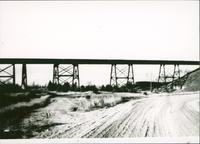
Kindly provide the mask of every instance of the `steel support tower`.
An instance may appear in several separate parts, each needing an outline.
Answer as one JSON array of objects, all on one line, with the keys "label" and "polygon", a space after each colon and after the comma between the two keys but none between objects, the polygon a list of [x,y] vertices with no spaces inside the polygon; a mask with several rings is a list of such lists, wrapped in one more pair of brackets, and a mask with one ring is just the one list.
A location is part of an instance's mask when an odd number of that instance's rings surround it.
[{"label": "steel support tower", "polygon": [[178,86],[180,86],[180,90],[182,87],[182,83],[181,85],[179,78],[180,80],[180,69],[178,64],[177,64],[175,65],[174,66],[174,70],[172,78],[172,83],[171,87],[174,88]]},{"label": "steel support tower", "polygon": [[166,83],[166,77],[165,64],[161,64],[159,70],[158,82],[162,82]]},{"label": "steel support tower", "polygon": [[67,83],[71,84],[75,85],[74,84],[78,86],[79,87],[80,87],[79,72],[79,68],[78,64],[67,65],[55,64],[53,66],[53,83],[56,84],[62,84]]},{"label": "steel support tower", "polygon": [[180,69],[178,64],[174,64],[174,68],[173,73],[172,75],[166,75],[165,64],[161,64],[160,67],[159,71],[158,82],[161,82],[166,84],[168,82],[172,82],[171,87],[172,88],[174,88],[174,85],[175,87],[178,81],[175,83],[175,79],[176,80],[180,79]]},{"label": "steel support tower", "polygon": [[15,64],[11,64],[7,65],[4,65],[4,67],[2,66],[4,68],[0,68],[0,86],[2,84],[13,83],[11,84],[15,85]]},{"label": "steel support tower", "polygon": [[132,64],[124,65],[122,66],[124,67],[118,67],[120,66],[116,64],[112,64],[111,66],[110,81],[110,85],[115,86],[120,86],[124,85],[129,82],[133,84],[134,82],[134,75],[133,66]]}]

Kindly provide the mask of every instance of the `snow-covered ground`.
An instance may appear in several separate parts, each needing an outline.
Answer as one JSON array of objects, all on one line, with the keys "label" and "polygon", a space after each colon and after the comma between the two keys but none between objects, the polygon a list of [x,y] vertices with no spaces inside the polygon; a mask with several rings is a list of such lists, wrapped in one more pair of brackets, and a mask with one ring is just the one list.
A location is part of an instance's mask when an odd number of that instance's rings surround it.
[{"label": "snow-covered ground", "polygon": [[[131,137],[172,137],[199,136],[199,92],[177,92],[179,93],[163,94],[156,94],[148,95],[148,98],[135,99],[128,102],[117,104],[116,106],[100,108],[95,110],[87,111],[78,110],[76,111],[70,111],[70,107],[74,104],[75,100],[74,98],[60,97],[56,97],[52,98],[52,103],[45,107],[37,110],[27,117],[21,122],[25,132],[31,131],[34,138],[103,138],[112,137],[116,138]],[[42,128],[39,130],[33,128],[40,127]],[[85,103],[88,103],[86,99]],[[115,95],[120,95],[119,93]]]}]

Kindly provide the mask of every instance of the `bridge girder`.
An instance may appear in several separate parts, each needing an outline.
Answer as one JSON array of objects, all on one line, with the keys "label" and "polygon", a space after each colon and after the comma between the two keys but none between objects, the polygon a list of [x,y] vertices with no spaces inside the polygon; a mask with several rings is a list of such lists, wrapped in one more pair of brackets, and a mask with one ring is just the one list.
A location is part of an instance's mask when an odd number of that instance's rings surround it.
[{"label": "bridge girder", "polygon": [[182,65],[200,65],[200,61],[193,61],[175,60],[138,60],[120,59],[53,59],[31,58],[0,58],[0,64],[109,64],[107,65],[114,64],[125,64],[125,65],[129,64],[152,65],[158,65],[162,64],[171,65],[177,64]]}]

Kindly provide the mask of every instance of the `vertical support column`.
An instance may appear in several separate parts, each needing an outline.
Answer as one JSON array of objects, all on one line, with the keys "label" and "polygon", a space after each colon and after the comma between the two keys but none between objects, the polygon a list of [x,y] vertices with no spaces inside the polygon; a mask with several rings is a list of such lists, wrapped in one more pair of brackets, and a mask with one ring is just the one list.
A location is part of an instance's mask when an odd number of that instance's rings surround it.
[{"label": "vertical support column", "polygon": [[118,85],[117,80],[117,75],[116,68],[116,64],[112,64],[111,67],[110,80],[110,85],[116,85],[117,86]]},{"label": "vertical support column", "polygon": [[26,64],[22,64],[22,80],[21,87],[24,89],[28,88],[27,87],[27,71]]},{"label": "vertical support column", "polygon": [[79,68],[78,64],[74,64],[73,67],[73,77],[72,84],[76,84],[79,88],[80,86],[79,73]]},{"label": "vertical support column", "polygon": [[132,64],[128,64],[128,69],[127,67],[123,68],[117,67],[117,64],[112,64],[111,66],[110,81],[110,85],[115,86],[119,86],[120,84],[123,85],[127,84],[128,82],[133,83],[134,83],[134,75],[133,66]]},{"label": "vertical support column", "polygon": [[115,63],[114,68],[115,78],[114,76],[115,80],[116,86],[118,86],[118,82],[117,71],[117,65]]},{"label": "vertical support column", "polygon": [[113,65],[111,65],[111,66],[110,79],[110,86],[112,83],[113,75],[112,77],[113,71]]},{"label": "vertical support column", "polygon": [[133,64],[129,64],[128,67],[128,72],[127,83],[130,82],[130,83],[134,83],[134,75]]},{"label": "vertical support column", "polygon": [[5,65],[7,66],[2,69],[0,67],[0,84],[4,84],[11,83],[11,81],[14,86],[15,84],[15,64],[11,64],[9,65]]},{"label": "vertical support column", "polygon": [[59,65],[60,64],[54,64],[53,67],[53,83],[55,84],[59,84],[59,67],[58,69]]},{"label": "vertical support column", "polygon": [[[180,85],[180,88],[182,88],[182,87],[179,81],[180,77],[180,69],[178,64],[175,64],[174,66],[174,70],[172,78],[172,88],[177,87],[175,86]],[[174,80],[179,80],[177,81]]]},{"label": "vertical support column", "polygon": [[13,65],[13,85],[15,85],[16,84],[15,79],[15,64],[11,64]]}]

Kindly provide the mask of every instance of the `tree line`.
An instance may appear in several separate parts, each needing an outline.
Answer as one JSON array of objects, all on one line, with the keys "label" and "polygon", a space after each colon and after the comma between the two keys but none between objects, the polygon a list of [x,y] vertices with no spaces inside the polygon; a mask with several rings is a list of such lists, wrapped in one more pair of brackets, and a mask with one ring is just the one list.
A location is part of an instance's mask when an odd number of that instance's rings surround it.
[{"label": "tree line", "polygon": [[[15,92],[32,91],[32,90],[36,91],[40,90],[45,91],[43,90],[52,91],[58,91],[62,92],[73,91],[79,91],[83,92],[88,91],[94,91],[92,92],[97,93],[100,91],[119,92],[138,92],[140,89],[147,90],[149,89],[149,83],[134,83],[134,84],[129,82],[123,85],[118,86],[116,85],[108,85],[110,84],[105,85],[97,86],[93,84],[83,85],[82,84],[79,88],[75,82],[75,84],[71,84],[67,82],[63,84],[59,84],[53,83],[50,81],[49,82],[46,86],[37,85],[33,84],[34,85],[29,85],[26,89],[22,89],[20,85],[16,84],[16,85],[9,83],[5,85],[4,84],[0,84],[0,92]],[[160,83],[158,86],[153,83],[153,87],[159,87]]]},{"label": "tree line", "polygon": [[79,88],[75,82],[75,84],[71,84],[67,82],[63,84],[58,84],[52,83],[50,80],[47,86],[47,89],[51,91],[61,91],[65,92],[70,91],[79,91],[83,92],[88,91],[93,91],[95,93],[99,93],[97,92],[102,91],[119,92],[136,92],[137,90],[136,85],[129,82],[125,84],[120,86],[115,86],[117,85],[113,86],[108,84],[107,85],[103,85],[98,87],[95,85],[90,84],[85,86],[83,85],[82,84]]}]

